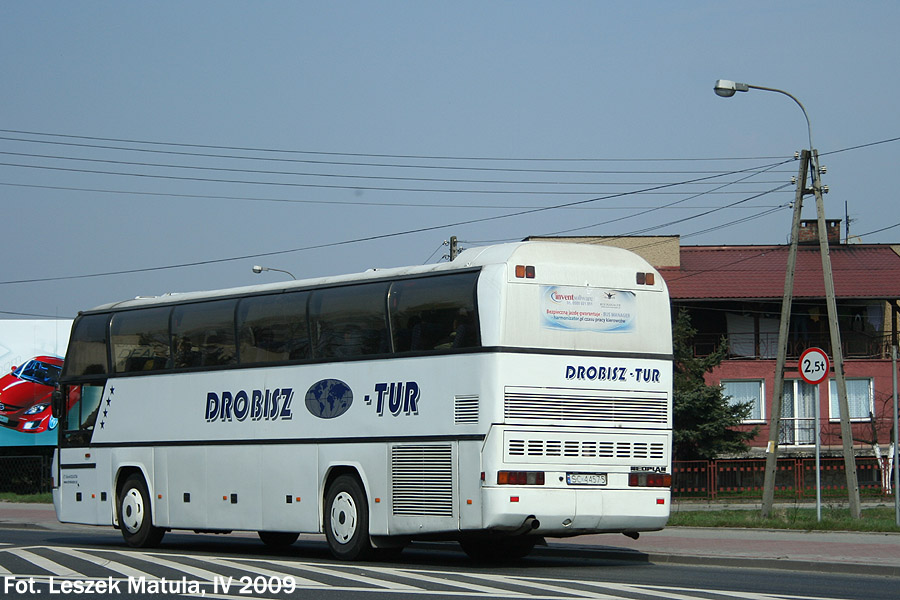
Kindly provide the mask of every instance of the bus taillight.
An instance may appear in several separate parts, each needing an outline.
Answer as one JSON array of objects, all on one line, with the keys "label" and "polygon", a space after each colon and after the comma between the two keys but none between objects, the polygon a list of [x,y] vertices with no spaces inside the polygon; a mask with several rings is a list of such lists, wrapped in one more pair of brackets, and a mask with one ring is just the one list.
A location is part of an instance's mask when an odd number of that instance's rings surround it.
[{"label": "bus taillight", "polygon": [[638,472],[629,474],[629,487],[671,487],[671,474],[665,473],[653,473]]},{"label": "bus taillight", "polygon": [[639,285],[654,285],[655,281],[655,273],[636,272],[636,283]]},{"label": "bus taillight", "polygon": [[519,471],[499,471],[497,475],[497,481],[498,485],[544,485],[545,481],[545,472]]},{"label": "bus taillight", "polygon": [[535,279],[535,266],[526,265],[516,265],[515,270],[515,274],[517,278],[524,278]]}]

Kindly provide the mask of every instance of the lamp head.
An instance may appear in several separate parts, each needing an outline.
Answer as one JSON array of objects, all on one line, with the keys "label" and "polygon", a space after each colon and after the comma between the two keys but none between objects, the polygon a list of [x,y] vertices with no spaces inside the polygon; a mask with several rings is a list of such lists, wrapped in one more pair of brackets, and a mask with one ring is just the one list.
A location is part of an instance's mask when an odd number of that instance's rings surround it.
[{"label": "lamp head", "polygon": [[717,80],[715,85],[714,90],[716,94],[722,97],[730,97],[734,95],[736,91],[734,82],[729,80]]},{"label": "lamp head", "polygon": [[744,92],[748,91],[750,87],[748,84],[740,83],[734,81],[721,79],[716,81],[714,90],[717,95],[723,97],[731,97],[738,91]]},{"label": "lamp head", "polygon": [[254,265],[252,268],[252,271],[257,274],[259,274],[264,270],[266,270],[263,267],[258,265]]}]

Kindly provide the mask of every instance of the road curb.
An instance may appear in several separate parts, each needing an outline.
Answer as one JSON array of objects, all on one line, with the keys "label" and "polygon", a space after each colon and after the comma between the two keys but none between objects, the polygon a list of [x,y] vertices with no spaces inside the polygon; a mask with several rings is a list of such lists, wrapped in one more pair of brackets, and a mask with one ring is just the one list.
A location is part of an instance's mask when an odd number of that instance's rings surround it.
[{"label": "road curb", "polygon": [[687,555],[657,552],[645,552],[633,550],[564,544],[554,544],[550,546],[537,547],[532,555],[557,556],[565,555],[584,558],[586,555],[607,560],[654,564],[671,564],[701,566],[716,566],[734,568],[773,569],[795,571],[850,574],[848,575],[873,575],[889,577],[900,577],[900,566],[839,562],[798,560],[786,558],[742,557],[730,557],[706,555]]}]

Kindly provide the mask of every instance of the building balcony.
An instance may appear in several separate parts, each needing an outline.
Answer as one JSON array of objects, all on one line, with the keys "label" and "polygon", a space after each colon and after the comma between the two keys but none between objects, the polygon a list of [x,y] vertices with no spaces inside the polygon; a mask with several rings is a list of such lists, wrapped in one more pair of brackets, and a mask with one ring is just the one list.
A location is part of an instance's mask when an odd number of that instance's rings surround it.
[{"label": "building balcony", "polygon": [[[741,333],[697,334],[693,339],[694,356],[704,356],[712,353],[723,338],[726,340],[727,348],[726,360],[773,360],[777,357],[778,343],[778,332],[772,333]],[[887,359],[891,358],[892,335],[849,330],[841,332],[843,357],[853,359]],[[827,332],[822,334],[800,334],[794,333],[789,334],[787,349],[787,359],[798,359],[804,350],[813,347],[822,348],[827,354],[832,355],[830,336]]]}]

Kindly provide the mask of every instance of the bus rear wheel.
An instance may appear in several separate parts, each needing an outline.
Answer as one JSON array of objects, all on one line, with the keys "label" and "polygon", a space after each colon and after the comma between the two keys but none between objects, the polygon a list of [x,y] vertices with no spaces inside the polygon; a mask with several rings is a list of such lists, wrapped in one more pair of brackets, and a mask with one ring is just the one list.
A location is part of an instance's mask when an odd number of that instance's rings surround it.
[{"label": "bus rear wheel", "polygon": [[165,533],[165,529],[152,526],[152,512],[149,491],[143,477],[138,474],[132,474],[126,479],[119,496],[118,514],[119,524],[124,540],[129,546],[143,548],[158,546]]},{"label": "bus rear wheel", "polygon": [[369,524],[367,500],[361,484],[356,477],[349,475],[340,475],[329,486],[325,500],[324,526],[327,542],[332,553],[336,558],[344,560],[362,560],[371,556],[373,552],[369,537]]}]

